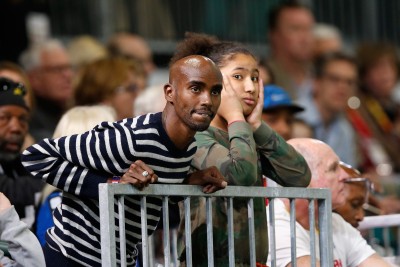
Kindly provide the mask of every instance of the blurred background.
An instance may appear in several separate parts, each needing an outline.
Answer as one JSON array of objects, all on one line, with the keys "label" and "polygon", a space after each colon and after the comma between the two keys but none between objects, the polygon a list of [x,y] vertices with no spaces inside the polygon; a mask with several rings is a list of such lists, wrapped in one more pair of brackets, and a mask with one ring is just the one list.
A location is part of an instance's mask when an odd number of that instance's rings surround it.
[{"label": "blurred background", "polygon": [[[149,43],[154,55],[154,60],[158,67],[165,67],[175,48],[176,42],[183,38],[185,31],[202,32],[215,35],[222,39],[239,41],[248,45],[254,53],[262,57],[268,53],[267,27],[267,18],[268,10],[273,6],[282,1],[276,0],[135,0],[1,0],[0,5],[0,59],[17,61],[18,55],[28,46],[27,27],[27,18],[39,14],[44,14],[49,18],[51,35],[66,42],[74,36],[85,34],[91,35],[102,41],[106,41],[115,31],[127,31],[136,33],[144,37]],[[302,0],[301,2],[309,6],[313,11],[317,22],[322,22],[337,26],[342,32],[346,49],[351,52],[355,43],[363,41],[388,41],[400,45],[400,31],[397,27],[400,23],[400,1],[394,0],[381,1],[377,0]]]}]

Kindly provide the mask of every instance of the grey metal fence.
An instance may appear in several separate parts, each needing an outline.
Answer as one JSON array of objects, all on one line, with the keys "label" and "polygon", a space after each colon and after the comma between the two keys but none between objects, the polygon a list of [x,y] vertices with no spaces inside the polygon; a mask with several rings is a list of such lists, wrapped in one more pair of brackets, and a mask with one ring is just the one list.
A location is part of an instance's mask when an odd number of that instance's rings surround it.
[{"label": "grey metal fence", "polygon": [[[309,199],[310,229],[315,227],[315,200],[317,200],[319,233],[320,261],[321,266],[331,266],[333,261],[332,256],[331,196],[329,190],[325,189],[283,188],[274,188],[229,186],[225,189],[211,194],[204,194],[199,186],[179,185],[151,185],[141,191],[132,186],[119,184],[99,184],[99,195],[101,235],[102,266],[127,266],[125,256],[117,260],[116,233],[115,217],[119,219],[119,223],[120,255],[126,255],[126,246],[124,216],[124,196],[133,195],[141,196],[141,215],[143,267],[151,266],[149,262],[149,242],[147,231],[146,196],[161,196],[163,211],[162,218],[164,225],[164,256],[165,266],[171,266],[170,251],[171,246],[169,237],[168,204],[169,198],[173,196],[183,197],[184,204],[186,256],[186,266],[192,266],[191,248],[190,197],[206,197],[207,235],[208,266],[214,266],[213,255],[212,206],[211,197],[223,197],[227,198],[228,215],[227,213],[229,252],[229,266],[235,266],[234,258],[233,217],[233,199],[240,197],[248,198],[248,209],[250,256],[250,266],[255,267],[256,261],[254,235],[254,221],[253,198],[268,198],[270,203],[268,211],[271,219],[269,224],[271,255],[270,254],[272,267],[276,265],[275,256],[275,235],[274,207],[273,203],[275,198],[289,198],[291,203],[291,227],[292,266],[296,267],[295,208],[294,210],[295,199]],[[315,252],[316,242],[315,231],[310,231],[310,247],[312,262],[312,266],[316,266],[316,257]],[[118,211],[114,211],[115,200],[118,204]]]}]

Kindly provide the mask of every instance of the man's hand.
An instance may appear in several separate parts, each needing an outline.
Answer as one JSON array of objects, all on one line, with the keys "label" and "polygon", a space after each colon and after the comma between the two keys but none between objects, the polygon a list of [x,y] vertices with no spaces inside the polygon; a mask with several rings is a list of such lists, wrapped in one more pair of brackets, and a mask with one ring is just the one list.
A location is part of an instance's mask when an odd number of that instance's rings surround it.
[{"label": "man's hand", "polygon": [[127,184],[131,184],[135,186],[136,188],[141,189],[148,186],[150,183],[154,183],[158,181],[158,177],[150,167],[140,160],[138,160],[133,163],[130,166],[126,173],[121,177],[120,182],[120,183]]},{"label": "man's hand", "polygon": [[203,192],[206,193],[212,193],[218,190],[223,189],[227,186],[227,182],[226,182],[224,177],[223,176],[215,166],[213,166],[206,169],[197,171],[190,174],[184,181],[185,184],[194,185],[202,185],[203,187]]},{"label": "man's hand", "polygon": [[1,213],[7,209],[11,207],[11,204],[9,200],[4,194],[0,192],[0,213]]}]

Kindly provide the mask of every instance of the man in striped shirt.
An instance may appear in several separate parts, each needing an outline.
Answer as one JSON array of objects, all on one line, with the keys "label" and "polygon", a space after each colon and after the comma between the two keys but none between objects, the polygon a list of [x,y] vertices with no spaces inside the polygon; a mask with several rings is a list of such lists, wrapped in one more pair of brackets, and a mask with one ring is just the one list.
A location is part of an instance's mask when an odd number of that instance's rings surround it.
[{"label": "man in striped shirt", "polygon": [[[54,212],[55,226],[47,231],[45,253],[47,266],[101,266],[100,231],[98,197],[98,184],[107,182],[114,175],[121,175],[120,182],[132,184],[140,188],[154,182],[165,183],[182,183],[204,185],[203,192],[213,192],[226,186],[224,178],[215,167],[187,175],[191,161],[197,149],[194,138],[195,132],[207,129],[220,104],[222,85],[222,76],[219,70],[211,60],[202,56],[188,56],[174,63],[170,70],[169,83],[163,87],[167,103],[162,113],[149,114],[116,122],[103,122],[90,131],[83,134],[68,136],[53,140],[46,139],[24,151],[22,161],[26,169],[36,177],[40,178],[64,191],[62,203]],[[137,254],[136,245],[141,241],[140,218],[140,203],[137,197],[126,197],[125,202],[127,245],[127,261],[129,265],[134,265]],[[148,232],[153,232],[160,218],[161,200],[157,198],[148,198]]]}]

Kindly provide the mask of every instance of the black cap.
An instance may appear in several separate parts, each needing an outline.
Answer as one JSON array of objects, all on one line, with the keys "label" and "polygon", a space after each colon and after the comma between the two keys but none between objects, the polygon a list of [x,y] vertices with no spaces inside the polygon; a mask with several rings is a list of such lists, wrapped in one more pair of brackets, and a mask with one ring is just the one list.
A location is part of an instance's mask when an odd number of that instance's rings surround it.
[{"label": "black cap", "polygon": [[22,107],[28,110],[29,110],[29,108],[26,103],[24,97],[26,93],[25,87],[22,83],[18,83],[6,78],[2,77],[0,77],[0,106],[9,105],[14,105]]}]

